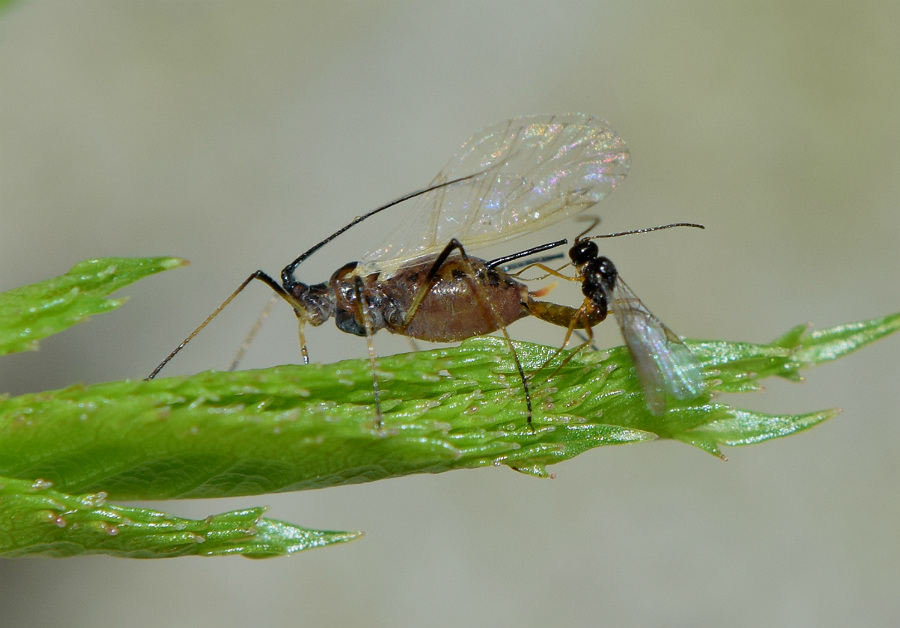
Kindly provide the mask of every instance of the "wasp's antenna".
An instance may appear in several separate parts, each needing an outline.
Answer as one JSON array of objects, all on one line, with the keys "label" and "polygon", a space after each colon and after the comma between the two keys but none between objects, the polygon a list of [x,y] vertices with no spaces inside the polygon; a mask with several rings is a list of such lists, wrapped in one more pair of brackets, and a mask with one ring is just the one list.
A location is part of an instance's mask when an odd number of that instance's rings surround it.
[{"label": "wasp's antenna", "polygon": [[704,225],[693,223],[681,222],[683,223],[674,223],[658,226],[631,230],[607,234],[597,235],[586,237],[579,236],[578,240],[591,240],[596,239],[618,237],[622,236],[646,233],[666,229],[680,227],[690,227],[694,228],[705,229]]}]

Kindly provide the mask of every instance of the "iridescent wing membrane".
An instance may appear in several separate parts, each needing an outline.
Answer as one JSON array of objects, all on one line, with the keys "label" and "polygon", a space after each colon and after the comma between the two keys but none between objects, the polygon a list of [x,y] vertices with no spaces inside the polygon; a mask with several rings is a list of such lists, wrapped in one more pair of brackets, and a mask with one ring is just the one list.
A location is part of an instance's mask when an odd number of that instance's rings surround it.
[{"label": "iridescent wing membrane", "polygon": [[611,301],[612,309],[635,365],[648,407],[654,415],[660,415],[666,411],[666,394],[680,400],[694,399],[705,390],[701,364],[678,336],[649,311],[621,278],[617,278]]},{"label": "iridescent wing membrane", "polygon": [[430,187],[464,177],[470,178],[426,193],[412,200],[411,219],[391,234],[390,241],[363,256],[358,272],[380,272],[386,277],[415,259],[438,253],[455,237],[470,250],[497,243],[549,225],[581,212],[599,202],[623,180],[630,166],[630,154],[626,145],[606,121],[581,114],[524,116],[485,128],[468,139],[432,182]]}]

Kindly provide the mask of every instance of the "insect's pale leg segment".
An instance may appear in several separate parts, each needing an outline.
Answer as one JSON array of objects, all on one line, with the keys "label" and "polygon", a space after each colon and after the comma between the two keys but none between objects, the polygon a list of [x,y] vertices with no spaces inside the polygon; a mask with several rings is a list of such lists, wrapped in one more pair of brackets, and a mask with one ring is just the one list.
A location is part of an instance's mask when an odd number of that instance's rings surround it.
[{"label": "insect's pale leg segment", "polygon": [[239,348],[239,349],[228,368],[229,372],[235,370],[267,318],[270,314],[273,307],[278,301],[278,295],[273,295],[262,310]]},{"label": "insect's pale leg segment", "polygon": [[374,401],[376,413],[376,427],[380,429],[383,424],[383,416],[380,403],[380,392],[377,374],[377,361],[373,338],[374,334],[374,330],[370,314],[370,310],[371,306],[367,298],[363,285],[362,278],[358,275],[354,277],[354,290],[357,304],[359,308],[359,313],[364,325],[372,379]]}]

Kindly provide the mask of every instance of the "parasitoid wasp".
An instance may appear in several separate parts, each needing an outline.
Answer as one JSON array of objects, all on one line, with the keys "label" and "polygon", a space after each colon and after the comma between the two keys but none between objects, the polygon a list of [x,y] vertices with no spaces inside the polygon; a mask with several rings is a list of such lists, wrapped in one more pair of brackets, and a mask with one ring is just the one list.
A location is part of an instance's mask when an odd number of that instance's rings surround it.
[{"label": "parasitoid wasp", "polygon": [[575,274],[570,276],[539,262],[531,265],[545,270],[550,275],[581,283],[584,302],[577,310],[545,302],[535,302],[532,307],[536,310],[531,313],[540,318],[568,328],[560,350],[567,345],[574,331],[584,329],[587,336],[576,352],[592,342],[592,328],[595,323],[604,320],[611,309],[633,360],[647,406],[653,414],[660,415],[666,411],[667,395],[679,400],[696,399],[705,389],[700,362],[676,334],[651,313],[621,277],[616,267],[608,257],[599,255],[599,246],[592,240],[644,233],[676,227],[691,227],[703,229],[702,225],[691,223],[679,223],[608,234],[585,236],[597,222],[595,218],[594,224],[578,236],[569,251],[570,264],[575,267]]}]

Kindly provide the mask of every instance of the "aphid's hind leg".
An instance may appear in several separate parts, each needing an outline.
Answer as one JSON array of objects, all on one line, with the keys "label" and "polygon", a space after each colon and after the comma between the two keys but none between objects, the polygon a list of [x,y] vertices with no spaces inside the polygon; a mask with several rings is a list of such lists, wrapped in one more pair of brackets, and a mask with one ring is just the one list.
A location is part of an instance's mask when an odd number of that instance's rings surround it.
[{"label": "aphid's hind leg", "polygon": [[416,339],[409,337],[407,337],[408,342],[410,346],[412,352],[416,352],[421,351],[421,348],[419,344],[416,340]]},{"label": "aphid's hind leg", "polygon": [[258,333],[263,324],[270,314],[273,307],[278,301],[278,295],[273,295],[266,304],[262,310],[240,346],[239,349],[228,368],[229,372],[234,371]]},{"label": "aphid's hind leg", "polygon": [[438,279],[440,270],[454,251],[458,251],[465,272],[466,278],[486,317],[493,321],[495,328],[501,331],[510,350],[521,381],[525,396],[527,411],[527,424],[534,433],[532,422],[533,411],[530,388],[522,365],[508,332],[487,296],[483,288],[475,279],[475,270],[462,244],[454,237],[445,247],[435,260],[418,292],[412,302],[404,317],[403,326],[407,326],[415,315],[419,307]]},{"label": "aphid's hind leg", "polygon": [[374,335],[374,330],[369,312],[371,307],[367,299],[361,278],[357,275],[354,279],[354,290],[356,299],[359,309],[359,313],[364,325],[372,379],[374,403],[376,412],[376,428],[381,429],[383,425],[383,416],[380,403],[380,392],[377,374],[377,361],[373,339]]},{"label": "aphid's hind leg", "polygon": [[[280,297],[290,304],[296,312],[299,306],[293,297],[285,291],[280,284],[262,270],[257,270],[243,281],[233,293],[226,299],[154,369],[146,379],[149,380],[154,379],[170,360],[174,357],[227,306],[254,280],[259,280],[267,285]],[[302,351],[306,357],[305,342],[301,342]]]}]

